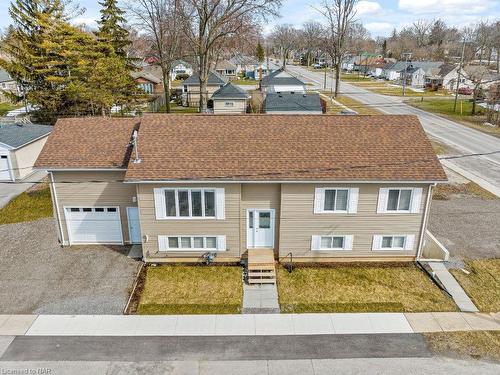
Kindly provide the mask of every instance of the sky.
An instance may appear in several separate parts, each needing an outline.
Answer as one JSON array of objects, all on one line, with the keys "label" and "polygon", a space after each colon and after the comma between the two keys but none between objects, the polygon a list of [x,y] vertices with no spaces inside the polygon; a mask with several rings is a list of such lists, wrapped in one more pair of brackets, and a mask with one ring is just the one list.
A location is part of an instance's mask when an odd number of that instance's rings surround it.
[{"label": "sky", "polygon": [[[461,27],[483,20],[500,20],[500,0],[372,0],[360,0],[357,6],[357,19],[361,21],[373,37],[382,36],[388,36],[394,28],[399,29],[420,19],[430,19],[441,18],[449,25]],[[283,5],[281,9],[281,18],[273,20],[264,28],[264,32],[269,32],[275,24],[289,23],[299,27],[303,23],[310,20],[316,20],[321,21],[321,16],[315,8],[319,7],[321,0],[283,0]],[[95,21],[99,15],[99,7],[98,0],[73,0],[87,11],[72,21],[76,23],[84,23],[90,26],[95,26]],[[9,0],[0,0],[0,28],[5,28],[11,22],[8,14],[8,6]]]}]

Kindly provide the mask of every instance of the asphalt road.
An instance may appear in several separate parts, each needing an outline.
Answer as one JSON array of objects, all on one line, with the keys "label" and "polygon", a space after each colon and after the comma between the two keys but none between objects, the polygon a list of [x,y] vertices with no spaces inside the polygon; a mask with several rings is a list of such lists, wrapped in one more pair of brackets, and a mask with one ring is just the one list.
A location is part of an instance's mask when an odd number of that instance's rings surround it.
[{"label": "asphalt road", "polygon": [[[341,82],[340,88],[341,93],[363,103],[371,106],[387,114],[401,114],[418,116],[425,130],[428,134],[443,143],[451,146],[464,154],[474,154],[479,153],[483,154],[494,153],[489,155],[468,157],[460,159],[451,159],[450,162],[462,168],[476,176],[490,183],[496,187],[500,188],[500,138],[494,137],[425,111],[410,106],[402,102],[400,98],[381,95],[369,91],[360,87]],[[299,66],[287,66],[288,70],[304,81],[312,83],[314,88],[323,89],[324,73],[311,71]],[[329,77],[327,81],[327,89],[331,89],[332,81]]]}]

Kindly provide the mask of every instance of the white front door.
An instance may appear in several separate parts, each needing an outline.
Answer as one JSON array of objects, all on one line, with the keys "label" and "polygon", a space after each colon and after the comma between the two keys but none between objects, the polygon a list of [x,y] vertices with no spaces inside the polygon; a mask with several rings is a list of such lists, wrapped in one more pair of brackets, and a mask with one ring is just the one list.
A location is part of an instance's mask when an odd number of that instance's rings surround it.
[{"label": "white front door", "polygon": [[249,209],[247,212],[247,248],[274,248],[274,237],[275,215],[274,209]]},{"label": "white front door", "polygon": [[141,244],[141,238],[140,223],[139,218],[138,207],[127,207],[127,214],[129,234],[129,239],[131,243],[136,244]]}]

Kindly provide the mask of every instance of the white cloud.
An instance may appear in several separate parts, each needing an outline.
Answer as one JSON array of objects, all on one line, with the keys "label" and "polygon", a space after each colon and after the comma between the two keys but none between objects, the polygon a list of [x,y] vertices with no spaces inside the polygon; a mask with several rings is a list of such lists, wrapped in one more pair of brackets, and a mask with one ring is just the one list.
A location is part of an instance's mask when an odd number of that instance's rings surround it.
[{"label": "white cloud", "polygon": [[97,27],[97,22],[95,18],[90,17],[86,17],[80,16],[82,17],[77,17],[71,20],[71,22],[72,24],[77,26],[84,25],[92,28]]},{"label": "white cloud", "polygon": [[427,0],[399,0],[398,6],[400,10],[409,12],[413,14],[438,14],[443,16],[447,14],[478,14],[486,12],[492,4],[490,0]]},{"label": "white cloud", "polygon": [[368,1],[362,0],[363,1],[359,1],[356,5],[356,11],[357,15],[372,15],[381,13],[382,9],[381,5],[377,2],[372,1]]},{"label": "white cloud", "polygon": [[391,24],[386,22],[369,22],[364,25],[367,30],[374,35],[379,35],[388,34],[394,27],[395,26]]}]

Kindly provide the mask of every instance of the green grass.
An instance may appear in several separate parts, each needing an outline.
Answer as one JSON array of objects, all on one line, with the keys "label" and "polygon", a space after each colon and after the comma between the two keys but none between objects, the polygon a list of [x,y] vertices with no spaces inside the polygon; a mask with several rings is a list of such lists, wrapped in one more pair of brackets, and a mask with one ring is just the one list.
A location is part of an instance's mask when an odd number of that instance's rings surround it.
[{"label": "green grass", "polygon": [[466,261],[466,269],[471,273],[468,275],[457,269],[453,269],[450,271],[461,285],[480,311],[487,312],[496,312],[500,311],[500,259],[483,259],[481,260],[470,260]]},{"label": "green grass", "polygon": [[12,110],[20,107],[19,105],[15,105],[11,103],[7,102],[3,102],[1,103],[0,104],[0,116],[3,116],[8,112]]},{"label": "green grass", "polygon": [[234,266],[220,266],[216,265],[210,266],[168,265],[155,267],[148,267],[144,287],[139,303],[138,314],[235,314],[241,312],[242,302],[242,271],[240,267]]},{"label": "green grass", "polygon": [[258,85],[258,81],[257,80],[249,79],[233,79],[235,80],[230,80],[230,83],[237,85]]},{"label": "green grass", "polygon": [[0,224],[6,224],[32,221],[52,216],[52,206],[50,190],[48,186],[45,185],[38,189],[22,193],[11,201],[0,210]]},{"label": "green grass", "polygon": [[459,357],[468,356],[477,359],[487,359],[500,360],[500,331],[476,331],[472,332],[447,332],[423,333],[431,349],[437,354],[446,355],[452,354]]},{"label": "green grass", "polygon": [[282,267],[278,267],[278,288],[281,311],[285,313],[326,312],[412,312],[435,311],[456,311],[457,307],[452,300],[443,294],[420,269],[413,265],[403,266],[378,266],[374,265],[360,266],[342,266],[328,267],[296,267],[291,274]]}]

